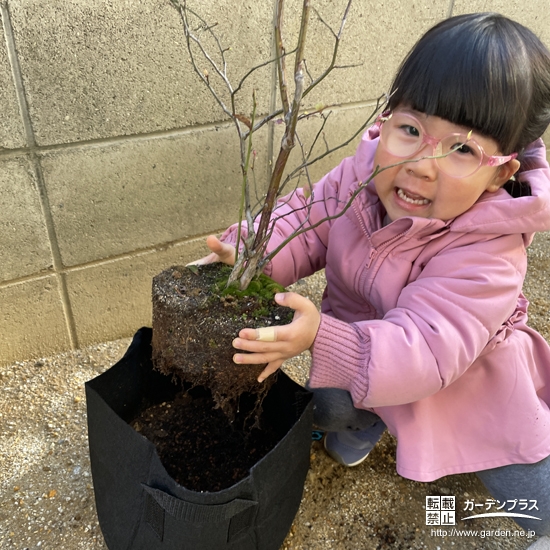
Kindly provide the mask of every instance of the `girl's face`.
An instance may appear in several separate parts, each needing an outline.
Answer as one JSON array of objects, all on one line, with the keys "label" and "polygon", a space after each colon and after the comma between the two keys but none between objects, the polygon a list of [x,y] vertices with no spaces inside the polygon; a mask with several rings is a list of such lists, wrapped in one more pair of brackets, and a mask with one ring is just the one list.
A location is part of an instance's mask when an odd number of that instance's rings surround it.
[{"label": "girl's face", "polygon": [[[434,159],[423,159],[418,161],[408,162],[385,170],[376,176],[373,181],[378,195],[391,221],[408,216],[440,219],[447,221],[460,215],[472,207],[485,191],[496,192],[519,169],[519,161],[511,160],[499,167],[482,166],[472,175],[461,178],[454,178],[441,171]],[[439,139],[453,133],[468,134],[470,130],[435,116],[429,116],[415,110],[399,107],[396,111],[412,114],[420,121],[426,133]],[[383,145],[379,144],[374,159],[374,165],[382,168],[405,160],[389,153]],[[481,146],[487,155],[501,155],[496,141],[473,132],[471,137]],[[413,158],[433,155],[433,148],[427,144]]]}]

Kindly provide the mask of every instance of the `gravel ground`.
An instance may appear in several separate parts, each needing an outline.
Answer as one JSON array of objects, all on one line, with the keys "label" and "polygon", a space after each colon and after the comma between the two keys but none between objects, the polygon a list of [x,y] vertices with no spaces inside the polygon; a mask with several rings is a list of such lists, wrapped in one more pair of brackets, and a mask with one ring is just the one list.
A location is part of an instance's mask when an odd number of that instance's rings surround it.
[{"label": "gravel ground", "polygon": [[[118,360],[129,345],[130,339],[124,339],[38,360],[20,362],[0,369],[0,549],[106,550],[96,516],[87,442],[84,382],[98,375]],[[534,540],[520,534],[514,523],[507,519],[481,519],[457,523],[456,529],[478,529],[478,536],[443,536],[442,528],[425,526],[425,497],[435,495],[456,496],[457,517],[467,502],[486,503],[488,494],[474,475],[449,476],[432,483],[418,483],[399,477],[395,471],[395,441],[387,432],[365,462],[356,468],[348,469],[337,464],[328,457],[318,442],[312,444],[311,469],[307,477],[302,504],[290,532],[283,545],[284,550],[471,549],[526,549]],[[530,267],[525,292],[531,302],[530,323],[550,341],[550,284],[547,276],[550,271],[550,233],[538,235],[529,251]],[[295,289],[319,303],[324,279],[322,274],[297,283]],[[285,368],[292,377],[303,383],[307,377],[309,359],[304,356],[289,362]],[[550,548],[541,540],[531,548],[538,550]],[[482,538],[481,530],[493,532]]]}]

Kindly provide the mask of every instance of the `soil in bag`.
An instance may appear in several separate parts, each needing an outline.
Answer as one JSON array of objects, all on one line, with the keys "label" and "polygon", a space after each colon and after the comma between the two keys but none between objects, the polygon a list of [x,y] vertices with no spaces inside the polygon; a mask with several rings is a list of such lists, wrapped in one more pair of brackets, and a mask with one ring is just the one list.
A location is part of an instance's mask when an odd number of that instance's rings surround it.
[{"label": "soil in bag", "polygon": [[233,423],[216,405],[209,390],[203,387],[196,387],[190,390],[180,389],[173,398],[160,403],[146,406],[129,422],[132,427],[155,445],[161,461],[168,473],[177,483],[190,490],[214,492],[228,488],[249,475],[249,469],[271,451],[283,436],[263,414],[260,418],[260,429],[250,429],[250,420],[256,406],[256,395],[242,394],[237,415]]}]

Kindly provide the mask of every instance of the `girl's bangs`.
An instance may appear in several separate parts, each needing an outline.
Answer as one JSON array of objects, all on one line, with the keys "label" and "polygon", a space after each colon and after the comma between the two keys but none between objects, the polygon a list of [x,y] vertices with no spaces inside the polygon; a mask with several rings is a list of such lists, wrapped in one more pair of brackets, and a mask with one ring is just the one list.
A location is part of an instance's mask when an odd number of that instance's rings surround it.
[{"label": "girl's bangs", "polygon": [[524,82],[518,82],[518,75],[525,76],[528,82],[530,78],[524,63],[521,50],[513,55],[509,44],[500,42],[498,46],[492,43],[490,34],[482,33],[475,37],[457,27],[446,33],[436,33],[424,37],[411,52],[399,70],[392,87],[389,108],[393,109],[399,105],[408,105],[412,108],[428,115],[437,116],[493,139],[498,143],[502,154],[510,154],[516,138],[518,117],[525,118],[524,107],[530,98],[524,93],[530,86]]}]

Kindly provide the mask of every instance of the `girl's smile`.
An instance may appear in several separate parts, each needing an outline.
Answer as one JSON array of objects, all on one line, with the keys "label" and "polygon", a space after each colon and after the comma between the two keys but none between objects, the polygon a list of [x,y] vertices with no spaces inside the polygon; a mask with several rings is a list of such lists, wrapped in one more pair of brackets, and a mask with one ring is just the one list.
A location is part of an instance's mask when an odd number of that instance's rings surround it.
[{"label": "girl's smile", "polygon": [[[447,221],[462,214],[472,207],[484,192],[496,192],[519,169],[519,162],[513,159],[498,167],[483,166],[470,176],[459,178],[453,177],[440,170],[436,161],[432,158],[420,158],[433,155],[433,149],[427,144],[410,160],[397,157],[388,152],[383,144],[379,143],[373,163],[383,168],[389,167],[378,174],[373,181],[379,197],[389,217],[393,221],[401,217],[414,216],[439,219]],[[412,114],[421,121],[422,125],[430,135],[440,138],[455,133],[468,133],[469,130],[436,116],[429,116],[411,109],[400,108],[395,111]],[[475,139],[490,155],[499,154],[497,141],[474,133]]]},{"label": "girl's smile", "polygon": [[411,208],[418,207],[422,207],[430,204],[430,200],[400,187],[396,187],[395,191],[397,195],[397,200],[405,202],[404,208],[411,207]]}]

